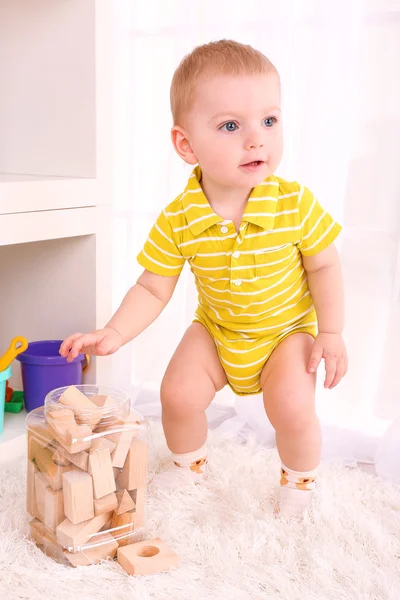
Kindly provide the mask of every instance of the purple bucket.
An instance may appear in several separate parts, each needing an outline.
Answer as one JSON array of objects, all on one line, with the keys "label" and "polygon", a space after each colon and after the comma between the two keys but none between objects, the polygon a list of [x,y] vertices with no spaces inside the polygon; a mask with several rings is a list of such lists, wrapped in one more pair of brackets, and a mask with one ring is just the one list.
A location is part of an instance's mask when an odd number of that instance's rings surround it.
[{"label": "purple bucket", "polygon": [[25,407],[28,412],[34,409],[44,405],[44,400],[47,394],[54,389],[65,386],[82,384],[82,373],[87,368],[89,360],[88,355],[80,353],[72,362],[68,363],[66,359],[60,356],[59,351],[62,340],[52,340],[48,341],[39,341],[29,343],[27,350],[16,357],[21,362],[21,371],[23,384]]}]

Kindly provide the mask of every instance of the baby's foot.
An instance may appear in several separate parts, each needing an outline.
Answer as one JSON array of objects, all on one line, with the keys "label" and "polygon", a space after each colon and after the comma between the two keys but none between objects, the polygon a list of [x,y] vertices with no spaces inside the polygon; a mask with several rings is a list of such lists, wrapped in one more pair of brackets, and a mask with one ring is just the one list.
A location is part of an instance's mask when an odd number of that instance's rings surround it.
[{"label": "baby's foot", "polygon": [[181,467],[173,464],[165,470],[155,475],[149,484],[153,488],[176,489],[183,489],[187,487],[193,487],[199,484],[206,477],[205,473],[207,462],[203,462],[201,469],[196,469],[194,470],[190,467]]}]

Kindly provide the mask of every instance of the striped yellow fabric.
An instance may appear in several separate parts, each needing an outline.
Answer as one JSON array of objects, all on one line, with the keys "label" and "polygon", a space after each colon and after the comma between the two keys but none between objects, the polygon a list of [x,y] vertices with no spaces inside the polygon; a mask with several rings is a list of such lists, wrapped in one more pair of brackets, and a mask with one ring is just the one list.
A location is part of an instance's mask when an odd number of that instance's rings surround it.
[{"label": "striped yellow fabric", "polygon": [[138,258],[140,265],[152,272],[167,276],[178,275],[187,260],[194,275],[199,295],[199,302],[195,320],[203,323],[213,337],[230,385],[236,394],[251,394],[260,392],[259,375],[270,354],[280,341],[292,333],[302,330],[316,336],[316,317],[300,255],[315,255],[331,244],[342,229],[323,208],[308,188],[272,175],[251,191],[238,233],[232,221],[225,221],[212,210],[200,186],[201,168],[196,166],[184,191],[160,214]]}]

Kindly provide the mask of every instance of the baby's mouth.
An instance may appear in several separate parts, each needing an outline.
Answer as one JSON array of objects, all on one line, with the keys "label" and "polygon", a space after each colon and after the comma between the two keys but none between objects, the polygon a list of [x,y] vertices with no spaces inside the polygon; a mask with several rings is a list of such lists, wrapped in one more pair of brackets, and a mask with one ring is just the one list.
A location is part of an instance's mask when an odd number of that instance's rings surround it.
[{"label": "baby's mouth", "polygon": [[258,160],[254,161],[253,161],[240,165],[242,167],[251,167],[255,168],[259,167],[264,164],[264,161]]}]

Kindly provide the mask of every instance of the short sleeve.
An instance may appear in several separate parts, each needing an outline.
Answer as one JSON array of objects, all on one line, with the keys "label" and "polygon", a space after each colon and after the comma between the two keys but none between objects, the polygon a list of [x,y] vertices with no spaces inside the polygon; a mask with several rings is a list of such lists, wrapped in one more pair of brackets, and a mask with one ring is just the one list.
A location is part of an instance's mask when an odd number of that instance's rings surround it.
[{"label": "short sleeve", "polygon": [[310,256],[317,254],[329,246],[337,238],[343,227],[335,221],[329,213],[325,211],[316,198],[308,188],[301,186],[299,194],[299,204],[298,208],[299,222],[299,239],[297,246],[302,254]]},{"label": "short sleeve", "polygon": [[184,265],[185,261],[176,244],[173,238],[172,228],[163,210],[152,228],[142,250],[137,257],[139,264],[150,272],[165,276],[175,276],[180,274]]}]

